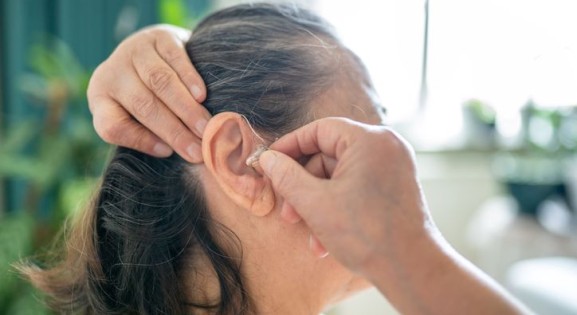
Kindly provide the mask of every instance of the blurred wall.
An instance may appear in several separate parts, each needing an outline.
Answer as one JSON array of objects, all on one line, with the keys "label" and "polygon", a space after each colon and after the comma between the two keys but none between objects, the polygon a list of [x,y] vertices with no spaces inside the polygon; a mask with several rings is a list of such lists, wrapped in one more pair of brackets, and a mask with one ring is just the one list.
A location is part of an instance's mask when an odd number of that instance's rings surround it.
[{"label": "blurred wall", "polygon": [[[30,70],[30,51],[36,45],[45,43],[53,37],[65,42],[86,69],[93,69],[107,57],[120,40],[135,30],[146,25],[158,22],[158,0],[1,0],[0,5],[0,81],[0,132],[20,122],[24,119],[40,115],[40,109],[24,96],[19,85],[21,76]],[[5,209],[19,209],[21,205],[23,184],[16,180],[10,180],[0,187],[0,213]],[[86,115],[90,115],[86,105]]]},{"label": "blurred wall", "polygon": [[[4,108],[3,99],[4,101],[3,92],[3,74],[4,72],[2,60],[3,60],[3,49],[2,49],[4,42],[3,38],[4,32],[2,31],[6,28],[5,24],[4,13],[4,9],[3,5],[0,5],[0,17],[3,17],[0,21],[0,46],[0,63],[0,145],[3,140],[2,134],[3,128],[3,123],[4,118],[3,116]],[[4,186],[1,180],[0,183],[0,219],[4,211],[5,203],[4,190]]]},{"label": "blurred wall", "polygon": [[417,154],[417,161],[420,179],[433,217],[438,227],[450,244],[458,251],[469,259],[473,259],[471,249],[467,241],[466,236],[468,225],[474,213],[487,200],[501,192],[501,188],[494,176],[491,168],[493,153],[478,151],[449,151],[447,152],[422,152]]}]

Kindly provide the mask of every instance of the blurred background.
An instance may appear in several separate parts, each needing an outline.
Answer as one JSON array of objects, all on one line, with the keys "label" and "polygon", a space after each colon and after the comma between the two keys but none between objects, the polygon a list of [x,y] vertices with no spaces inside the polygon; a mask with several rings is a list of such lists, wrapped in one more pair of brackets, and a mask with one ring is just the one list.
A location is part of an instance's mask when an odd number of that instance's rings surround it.
[{"label": "blurred background", "polygon": [[[415,146],[420,177],[435,221],[449,242],[461,253],[500,282],[540,314],[577,314],[577,18],[577,2],[570,0],[413,0],[359,1],[303,0],[293,1],[319,12],[334,24],[345,42],[366,62],[391,124]],[[165,23],[191,27],[206,13],[242,1],[238,0],[0,0],[0,314],[50,314],[41,305],[40,296],[18,278],[9,265],[20,259],[46,250],[67,216],[82,208],[102,170],[109,148],[94,133],[84,94],[91,73],[127,35],[148,24]],[[373,290],[333,308],[328,315],[396,314],[393,308]]]}]

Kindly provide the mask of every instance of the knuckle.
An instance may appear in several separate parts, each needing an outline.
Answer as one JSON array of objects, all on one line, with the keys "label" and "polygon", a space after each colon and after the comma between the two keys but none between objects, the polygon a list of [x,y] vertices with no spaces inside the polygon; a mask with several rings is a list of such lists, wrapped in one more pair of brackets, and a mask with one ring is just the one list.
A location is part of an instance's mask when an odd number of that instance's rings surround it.
[{"label": "knuckle", "polygon": [[413,156],[414,152],[412,146],[398,134],[395,132],[389,129],[385,130],[383,135],[385,140],[384,143],[388,151],[392,153],[396,153],[400,156]]},{"label": "knuckle", "polygon": [[154,37],[158,37],[158,36],[162,35],[162,30],[157,26],[153,26],[151,27],[147,27],[147,28],[143,30],[143,34]]},{"label": "knuckle", "polygon": [[91,93],[89,88],[87,91],[87,93],[86,98],[89,110],[92,115],[95,115],[97,104],[98,103],[100,102],[99,97]]},{"label": "knuckle", "polygon": [[160,68],[153,68],[148,71],[148,78],[151,89],[156,92],[164,92],[167,88],[173,77],[171,73],[168,70]]},{"label": "knuckle", "polygon": [[153,96],[149,95],[133,94],[130,98],[129,102],[131,103],[133,107],[135,112],[135,116],[140,117],[145,119],[152,118],[156,115],[157,111],[156,103]]},{"label": "knuckle", "polygon": [[147,135],[144,133],[135,133],[137,134],[133,134],[133,142],[131,147],[134,149],[140,150],[144,150],[147,146]]},{"label": "knuckle", "polygon": [[[188,84],[195,84],[200,86],[204,84],[201,78],[193,72],[189,71],[185,72],[187,73],[181,75],[183,82],[184,82]],[[202,88],[200,92],[203,94],[206,92]]]},{"label": "knuckle", "polygon": [[378,137],[379,136],[383,138],[385,144],[390,145],[396,145],[399,141],[399,140],[397,136],[394,132],[387,128],[383,130],[382,130],[381,134],[376,137]]},{"label": "knuckle", "polygon": [[171,144],[175,145],[176,146],[180,143],[184,144],[187,132],[185,128],[181,126],[176,126],[170,133]]},{"label": "knuckle", "polygon": [[177,62],[181,60],[183,56],[183,51],[178,49],[174,47],[171,47],[164,49],[161,51],[163,59],[166,60],[169,64]]},{"label": "knuckle", "polygon": [[91,76],[89,80],[86,92],[87,97],[90,98],[92,94],[93,95],[95,91],[94,91],[97,87],[97,85],[96,81],[98,77],[99,78],[101,74],[101,70],[102,64],[101,64],[93,71]]},{"label": "knuckle", "polygon": [[145,32],[156,38],[161,38],[166,36],[170,36],[170,28],[172,28],[172,25],[168,24],[156,24],[145,28],[144,31]]},{"label": "knuckle", "polygon": [[108,143],[113,143],[118,144],[122,137],[122,128],[119,126],[122,124],[106,124],[100,119],[94,118],[93,123],[95,127],[97,133],[101,139]]},{"label": "knuckle", "polygon": [[404,143],[402,139],[395,133],[393,132],[389,132],[389,136],[388,138],[391,144],[396,147],[401,148],[405,147],[404,146]]},{"label": "knuckle", "polygon": [[86,96],[89,103],[90,108],[92,108],[92,103],[98,101],[95,99],[105,91],[106,93],[107,85],[101,83],[105,81],[106,70],[102,68],[104,67],[104,64],[101,64],[94,70],[89,80],[88,85],[86,91]]}]

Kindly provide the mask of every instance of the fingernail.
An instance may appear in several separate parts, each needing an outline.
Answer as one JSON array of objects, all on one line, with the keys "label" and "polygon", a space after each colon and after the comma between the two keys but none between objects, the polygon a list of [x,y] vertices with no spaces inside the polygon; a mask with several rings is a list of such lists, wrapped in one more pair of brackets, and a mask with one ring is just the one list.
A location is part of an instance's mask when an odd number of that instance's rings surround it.
[{"label": "fingernail", "polygon": [[198,120],[195,125],[195,128],[197,132],[199,137],[202,137],[203,134],[207,124],[207,120],[206,120],[202,118]]},{"label": "fingernail", "polygon": [[281,209],[281,217],[287,222],[291,224],[294,224],[300,222],[302,218],[296,212],[288,203],[284,202]]},{"label": "fingernail", "polygon": [[320,242],[316,237],[311,234],[310,236],[309,234],[309,248],[317,257],[322,259],[323,258],[328,257],[329,253]]},{"label": "fingernail", "polygon": [[172,153],[172,149],[167,145],[163,143],[158,143],[154,145],[153,150],[157,156],[168,156]]},{"label": "fingernail", "polygon": [[276,153],[273,152],[269,150],[267,150],[261,154],[259,160],[259,164],[261,167],[265,172],[266,173],[270,174],[276,163],[277,159]]},{"label": "fingernail", "polygon": [[202,92],[200,88],[198,86],[194,85],[190,88],[191,92],[191,93],[195,99],[196,100],[200,102],[200,100],[202,96]]},{"label": "fingernail", "polygon": [[198,162],[202,161],[202,154],[200,145],[195,142],[194,142],[188,146],[186,151],[189,156],[193,161]]}]

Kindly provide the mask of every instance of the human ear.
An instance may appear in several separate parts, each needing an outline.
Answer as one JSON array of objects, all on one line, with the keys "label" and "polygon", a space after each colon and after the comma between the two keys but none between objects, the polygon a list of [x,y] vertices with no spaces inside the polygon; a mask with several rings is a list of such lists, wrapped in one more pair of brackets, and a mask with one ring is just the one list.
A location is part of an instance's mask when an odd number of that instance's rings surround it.
[{"label": "human ear", "polygon": [[255,171],[252,167],[246,164],[247,159],[257,150],[262,141],[254,132],[246,119],[239,114],[231,112],[222,112],[210,119],[203,134],[202,145],[202,150],[205,166],[209,172],[213,176],[220,187],[227,196],[240,207],[249,211],[254,215],[259,216],[267,215],[275,207],[275,195],[269,180]]}]

